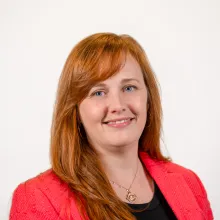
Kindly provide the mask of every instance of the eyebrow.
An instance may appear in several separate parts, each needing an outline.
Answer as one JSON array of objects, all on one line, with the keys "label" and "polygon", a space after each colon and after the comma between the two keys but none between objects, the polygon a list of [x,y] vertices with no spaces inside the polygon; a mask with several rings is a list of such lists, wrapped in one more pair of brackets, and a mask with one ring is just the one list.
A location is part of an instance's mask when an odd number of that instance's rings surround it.
[{"label": "eyebrow", "polygon": [[[121,84],[126,83],[131,81],[135,81],[139,83],[141,82],[137,79],[133,78],[125,78],[121,80]],[[99,83],[95,85],[94,84],[93,88],[96,87],[106,87],[108,86],[104,83]]]}]

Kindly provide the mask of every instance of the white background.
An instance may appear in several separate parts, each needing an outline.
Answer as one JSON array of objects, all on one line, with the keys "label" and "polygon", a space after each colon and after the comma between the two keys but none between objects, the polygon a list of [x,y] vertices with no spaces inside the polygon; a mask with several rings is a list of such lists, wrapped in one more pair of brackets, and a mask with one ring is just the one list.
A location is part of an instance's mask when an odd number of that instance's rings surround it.
[{"label": "white background", "polygon": [[199,175],[208,193],[209,199],[216,219],[220,219],[219,201],[220,197],[219,157],[220,149],[219,131],[220,115],[220,63],[220,0],[138,0],[134,1],[122,0],[105,1],[101,0],[86,1],[48,0],[0,0],[0,75],[1,99],[0,130],[1,134],[0,175],[0,219],[8,220],[12,193],[18,184],[50,167],[49,160],[49,149],[50,129],[53,107],[58,80],[67,56],[74,45],[84,37],[97,32],[114,32],[120,34],[126,33],[137,39],[144,48],[161,85],[161,92],[164,115],[164,145],[175,162],[193,170]]}]

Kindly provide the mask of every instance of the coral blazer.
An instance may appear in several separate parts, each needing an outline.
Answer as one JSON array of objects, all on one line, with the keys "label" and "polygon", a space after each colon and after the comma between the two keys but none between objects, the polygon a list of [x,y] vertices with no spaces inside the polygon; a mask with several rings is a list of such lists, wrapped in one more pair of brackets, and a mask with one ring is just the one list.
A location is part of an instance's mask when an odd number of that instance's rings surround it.
[{"label": "coral blazer", "polygon": [[[74,194],[70,190],[66,183],[62,182],[51,169],[50,169],[27,181],[19,185],[16,189],[13,194],[12,204],[10,212],[10,220],[64,220],[68,219],[77,220],[81,220],[77,206],[76,206]],[[149,157],[147,153],[143,152],[139,152],[140,158],[148,171],[160,189],[177,218],[181,220],[212,220],[213,216],[209,201],[208,200],[206,191],[198,176],[190,170],[171,162],[167,162],[157,161]]]}]

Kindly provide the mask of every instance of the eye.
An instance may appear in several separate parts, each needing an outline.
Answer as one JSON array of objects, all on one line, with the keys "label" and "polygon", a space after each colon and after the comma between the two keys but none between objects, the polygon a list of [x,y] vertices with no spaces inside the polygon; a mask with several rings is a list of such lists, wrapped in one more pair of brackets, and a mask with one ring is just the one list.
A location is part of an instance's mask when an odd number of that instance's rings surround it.
[{"label": "eye", "polygon": [[104,95],[104,91],[94,91],[96,92],[92,93],[92,96],[103,96]]},{"label": "eye", "polygon": [[138,88],[137,87],[132,85],[131,85],[124,87],[125,90],[129,92],[134,90]]}]

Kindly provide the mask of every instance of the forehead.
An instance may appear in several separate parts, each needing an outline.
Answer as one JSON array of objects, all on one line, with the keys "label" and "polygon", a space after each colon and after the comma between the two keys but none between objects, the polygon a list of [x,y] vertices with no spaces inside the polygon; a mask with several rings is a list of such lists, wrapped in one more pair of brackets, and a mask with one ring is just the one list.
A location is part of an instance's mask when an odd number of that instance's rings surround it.
[{"label": "forehead", "polygon": [[129,72],[141,72],[141,68],[137,61],[130,55],[128,55],[126,59],[125,63],[121,70]]},{"label": "forehead", "polygon": [[138,79],[139,80],[143,79],[143,76],[141,68],[137,61],[130,55],[128,55],[125,62],[124,63],[121,68],[116,74],[102,82],[109,82],[113,80],[122,80],[126,78]]}]

